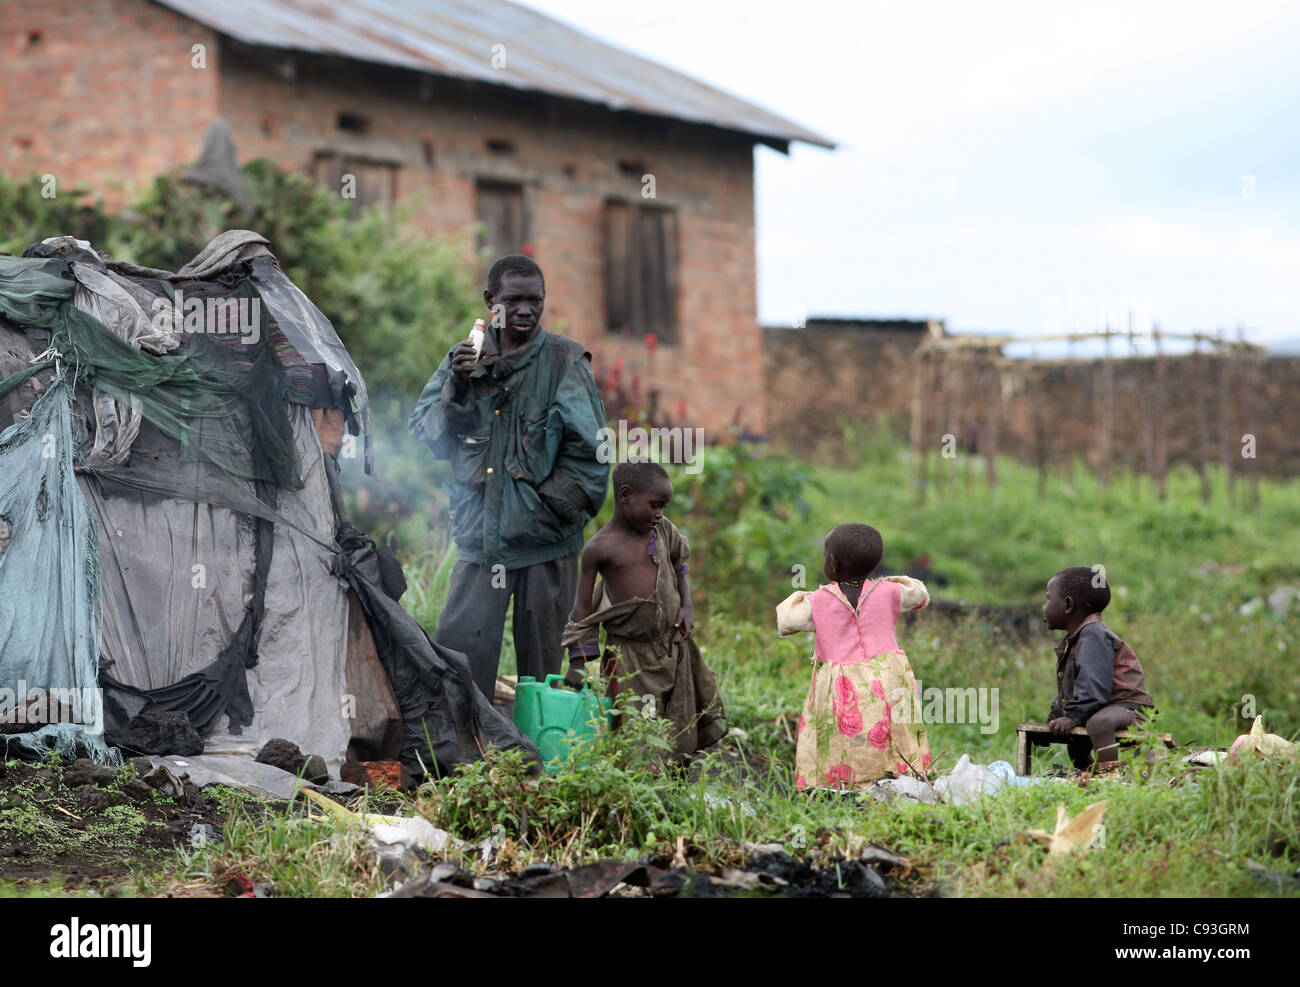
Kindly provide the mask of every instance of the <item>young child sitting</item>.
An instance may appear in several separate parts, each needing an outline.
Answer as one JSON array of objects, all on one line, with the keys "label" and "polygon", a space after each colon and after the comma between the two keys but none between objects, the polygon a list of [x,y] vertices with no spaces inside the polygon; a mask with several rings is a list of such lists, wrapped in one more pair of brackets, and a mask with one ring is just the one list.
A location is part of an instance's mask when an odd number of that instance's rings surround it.
[{"label": "young child sitting", "polygon": [[727,730],[715,679],[692,638],[693,614],[687,576],[688,542],[663,513],[672,496],[672,485],[664,468],[653,461],[618,464],[613,471],[614,517],[595,534],[583,550],[576,604],[561,641],[570,651],[570,669],[564,681],[574,687],[581,686],[587,660],[599,656],[598,627],[605,626],[605,673],[612,678],[611,696],[621,688],[634,694],[633,707],[669,718],[676,729],[674,758],[681,760],[720,741]]},{"label": "young child sitting", "polygon": [[1155,705],[1147,692],[1142,665],[1130,647],[1110,631],[1100,616],[1112,598],[1109,587],[1089,566],[1073,566],[1058,571],[1047,584],[1043,618],[1050,629],[1067,631],[1055,649],[1057,660],[1058,694],[1050,709],[1048,725],[1054,735],[1067,738],[1074,727],[1085,726],[1089,737],[1070,737],[1066,748],[1075,767],[1085,771],[1092,766],[1094,752],[1098,774],[1115,770],[1119,766],[1116,732],[1143,721],[1142,709]]},{"label": "young child sitting", "polygon": [[920,709],[918,690],[908,658],[897,642],[894,629],[901,611],[923,608],[930,598],[923,583],[906,576],[867,579],[883,558],[883,541],[877,529],[865,524],[841,524],[824,539],[825,574],[830,583],[812,592],[795,592],[777,607],[777,631],[783,636],[802,631],[815,633],[815,654],[812,680],[797,730],[795,788],[862,788],[877,780],[929,769],[931,757]]}]

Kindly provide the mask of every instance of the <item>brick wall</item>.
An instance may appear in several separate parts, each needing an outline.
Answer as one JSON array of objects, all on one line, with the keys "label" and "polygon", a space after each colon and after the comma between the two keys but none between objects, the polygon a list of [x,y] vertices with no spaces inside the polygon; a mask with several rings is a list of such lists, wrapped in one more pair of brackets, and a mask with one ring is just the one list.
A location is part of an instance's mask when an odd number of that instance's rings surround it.
[{"label": "brick wall", "polygon": [[[1222,462],[1226,451],[1236,470],[1276,476],[1300,475],[1300,357],[1268,357],[1242,364],[1206,357],[1199,374],[1193,356],[1166,357],[1163,409],[1157,396],[1155,359],[1144,358],[1113,361],[1113,463],[1148,472],[1156,438],[1155,421],[1164,420],[1169,463],[1193,464],[1200,450],[1208,462]],[[922,337],[918,332],[815,328],[801,330],[765,329],[765,371],[770,437],[777,445],[834,459],[844,452],[841,426],[860,427],[887,412],[896,424],[900,439],[909,435],[915,369],[910,355]],[[1094,468],[1099,465],[1099,414],[1104,392],[1101,361],[1078,361],[1035,368],[1012,367],[997,375],[949,361],[938,371],[942,380],[926,410],[925,447],[937,454],[944,434],[953,434],[960,453],[986,449],[990,434],[990,411],[999,387],[1006,393],[997,442],[999,451],[1030,462],[1066,465],[1078,457]],[[1242,459],[1242,435],[1254,435],[1256,459]]]},{"label": "brick wall", "polygon": [[[1163,406],[1158,396],[1155,359],[1146,358],[1114,361],[1114,462],[1147,473],[1157,436],[1155,422],[1164,421],[1170,463],[1194,464],[1199,453],[1212,463],[1230,458],[1236,471],[1276,476],[1300,475],[1300,357],[1269,357],[1243,362],[1205,357],[1199,375],[1193,356],[1166,357]],[[999,444],[1008,452],[1030,461],[1043,454],[1048,462],[1061,464],[1078,455],[1094,468],[1099,462],[1099,408],[1105,394],[1099,360],[1045,367],[1038,381],[1025,381],[1008,402],[1004,437]],[[1255,460],[1242,459],[1243,436],[1255,436]],[[1033,422],[1042,415],[1046,427],[1036,433]]]},{"label": "brick wall", "polygon": [[911,354],[924,335],[923,330],[819,327],[811,323],[804,329],[764,328],[764,371],[769,437],[779,444],[825,458],[837,458],[842,451],[841,422],[852,427],[886,414],[904,433],[911,414],[913,374]]},{"label": "brick wall", "polygon": [[[213,32],[155,4],[133,0],[0,0],[0,169],[15,177],[53,173],[61,191],[83,182],[102,195],[110,209],[116,209],[143,189],[153,176],[198,157],[208,120],[216,113],[220,52]],[[192,45],[205,44],[206,68],[192,67]]]}]

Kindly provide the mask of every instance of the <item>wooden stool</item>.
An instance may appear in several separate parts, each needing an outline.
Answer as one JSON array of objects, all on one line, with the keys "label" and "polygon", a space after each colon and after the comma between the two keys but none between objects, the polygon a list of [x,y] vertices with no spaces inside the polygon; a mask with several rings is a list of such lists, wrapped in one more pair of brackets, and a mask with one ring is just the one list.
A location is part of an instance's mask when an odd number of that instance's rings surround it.
[{"label": "wooden stool", "polygon": [[[1036,722],[1019,722],[1017,726],[1016,773],[1022,776],[1030,775],[1033,744],[1031,738],[1038,737],[1046,738],[1052,743],[1066,744],[1068,738],[1054,735],[1046,723]],[[1157,737],[1169,750],[1179,746],[1170,733],[1149,734],[1126,729],[1116,732],[1116,740],[1122,743],[1131,743],[1153,736]],[[1088,737],[1085,727],[1076,726],[1070,732],[1070,736]]]}]

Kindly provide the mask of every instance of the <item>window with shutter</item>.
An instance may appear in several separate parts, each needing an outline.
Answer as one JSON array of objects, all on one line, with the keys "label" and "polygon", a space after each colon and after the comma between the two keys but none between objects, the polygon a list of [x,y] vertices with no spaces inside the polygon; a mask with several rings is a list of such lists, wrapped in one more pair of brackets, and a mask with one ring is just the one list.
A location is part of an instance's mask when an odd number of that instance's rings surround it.
[{"label": "window with shutter", "polygon": [[486,253],[489,264],[501,256],[522,253],[528,238],[522,185],[480,179],[476,187],[476,215],[481,226],[478,241],[480,254]]},{"label": "window with shutter", "polygon": [[[313,165],[314,180],[337,194],[351,194],[350,218],[357,218],[362,211],[372,206],[378,206],[388,212],[396,201],[398,164],[391,162],[379,161],[344,155],[334,152],[317,152]],[[352,180],[345,185],[345,177],[350,175]]]},{"label": "window with shutter", "polygon": [[660,342],[673,343],[677,341],[677,283],[678,273],[676,212],[671,209],[632,204],[620,201],[608,201],[605,207],[605,252],[607,325],[610,331],[633,335],[655,334]]}]

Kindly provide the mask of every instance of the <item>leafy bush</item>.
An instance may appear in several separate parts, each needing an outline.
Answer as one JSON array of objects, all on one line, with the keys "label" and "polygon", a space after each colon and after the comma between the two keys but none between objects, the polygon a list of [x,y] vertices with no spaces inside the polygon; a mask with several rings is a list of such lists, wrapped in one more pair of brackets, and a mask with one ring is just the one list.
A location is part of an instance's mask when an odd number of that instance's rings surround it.
[{"label": "leafy bush", "polygon": [[821,488],[808,468],[794,461],[766,453],[750,443],[736,441],[705,448],[700,470],[692,475],[680,467],[671,471],[675,496],[669,512],[691,541],[694,571],[707,575],[707,582],[697,578],[692,581],[692,594],[713,605],[740,612],[766,607],[774,582],[791,582],[792,567],[808,556],[810,538],[807,528],[811,510],[806,496],[810,488]]},{"label": "leafy bush", "polygon": [[451,778],[425,784],[420,793],[419,810],[435,825],[457,835],[471,838],[493,832],[557,852],[575,842],[592,849],[641,846],[656,832],[667,833],[674,810],[674,768],[662,766],[661,760],[673,749],[668,737],[672,722],[664,718],[647,719],[625,704],[626,694],[617,700],[614,707],[625,712],[617,729],[602,729],[592,738],[573,743],[559,772],[533,777],[520,751],[494,753],[480,761],[460,766]]},{"label": "leafy bush", "polygon": [[105,239],[111,221],[103,210],[101,201],[84,186],[53,190],[57,193],[51,198],[43,197],[42,192],[46,186],[39,175],[34,174],[24,179],[14,179],[0,172],[0,252],[18,255],[28,246],[50,237],[67,234],[98,244]]}]

